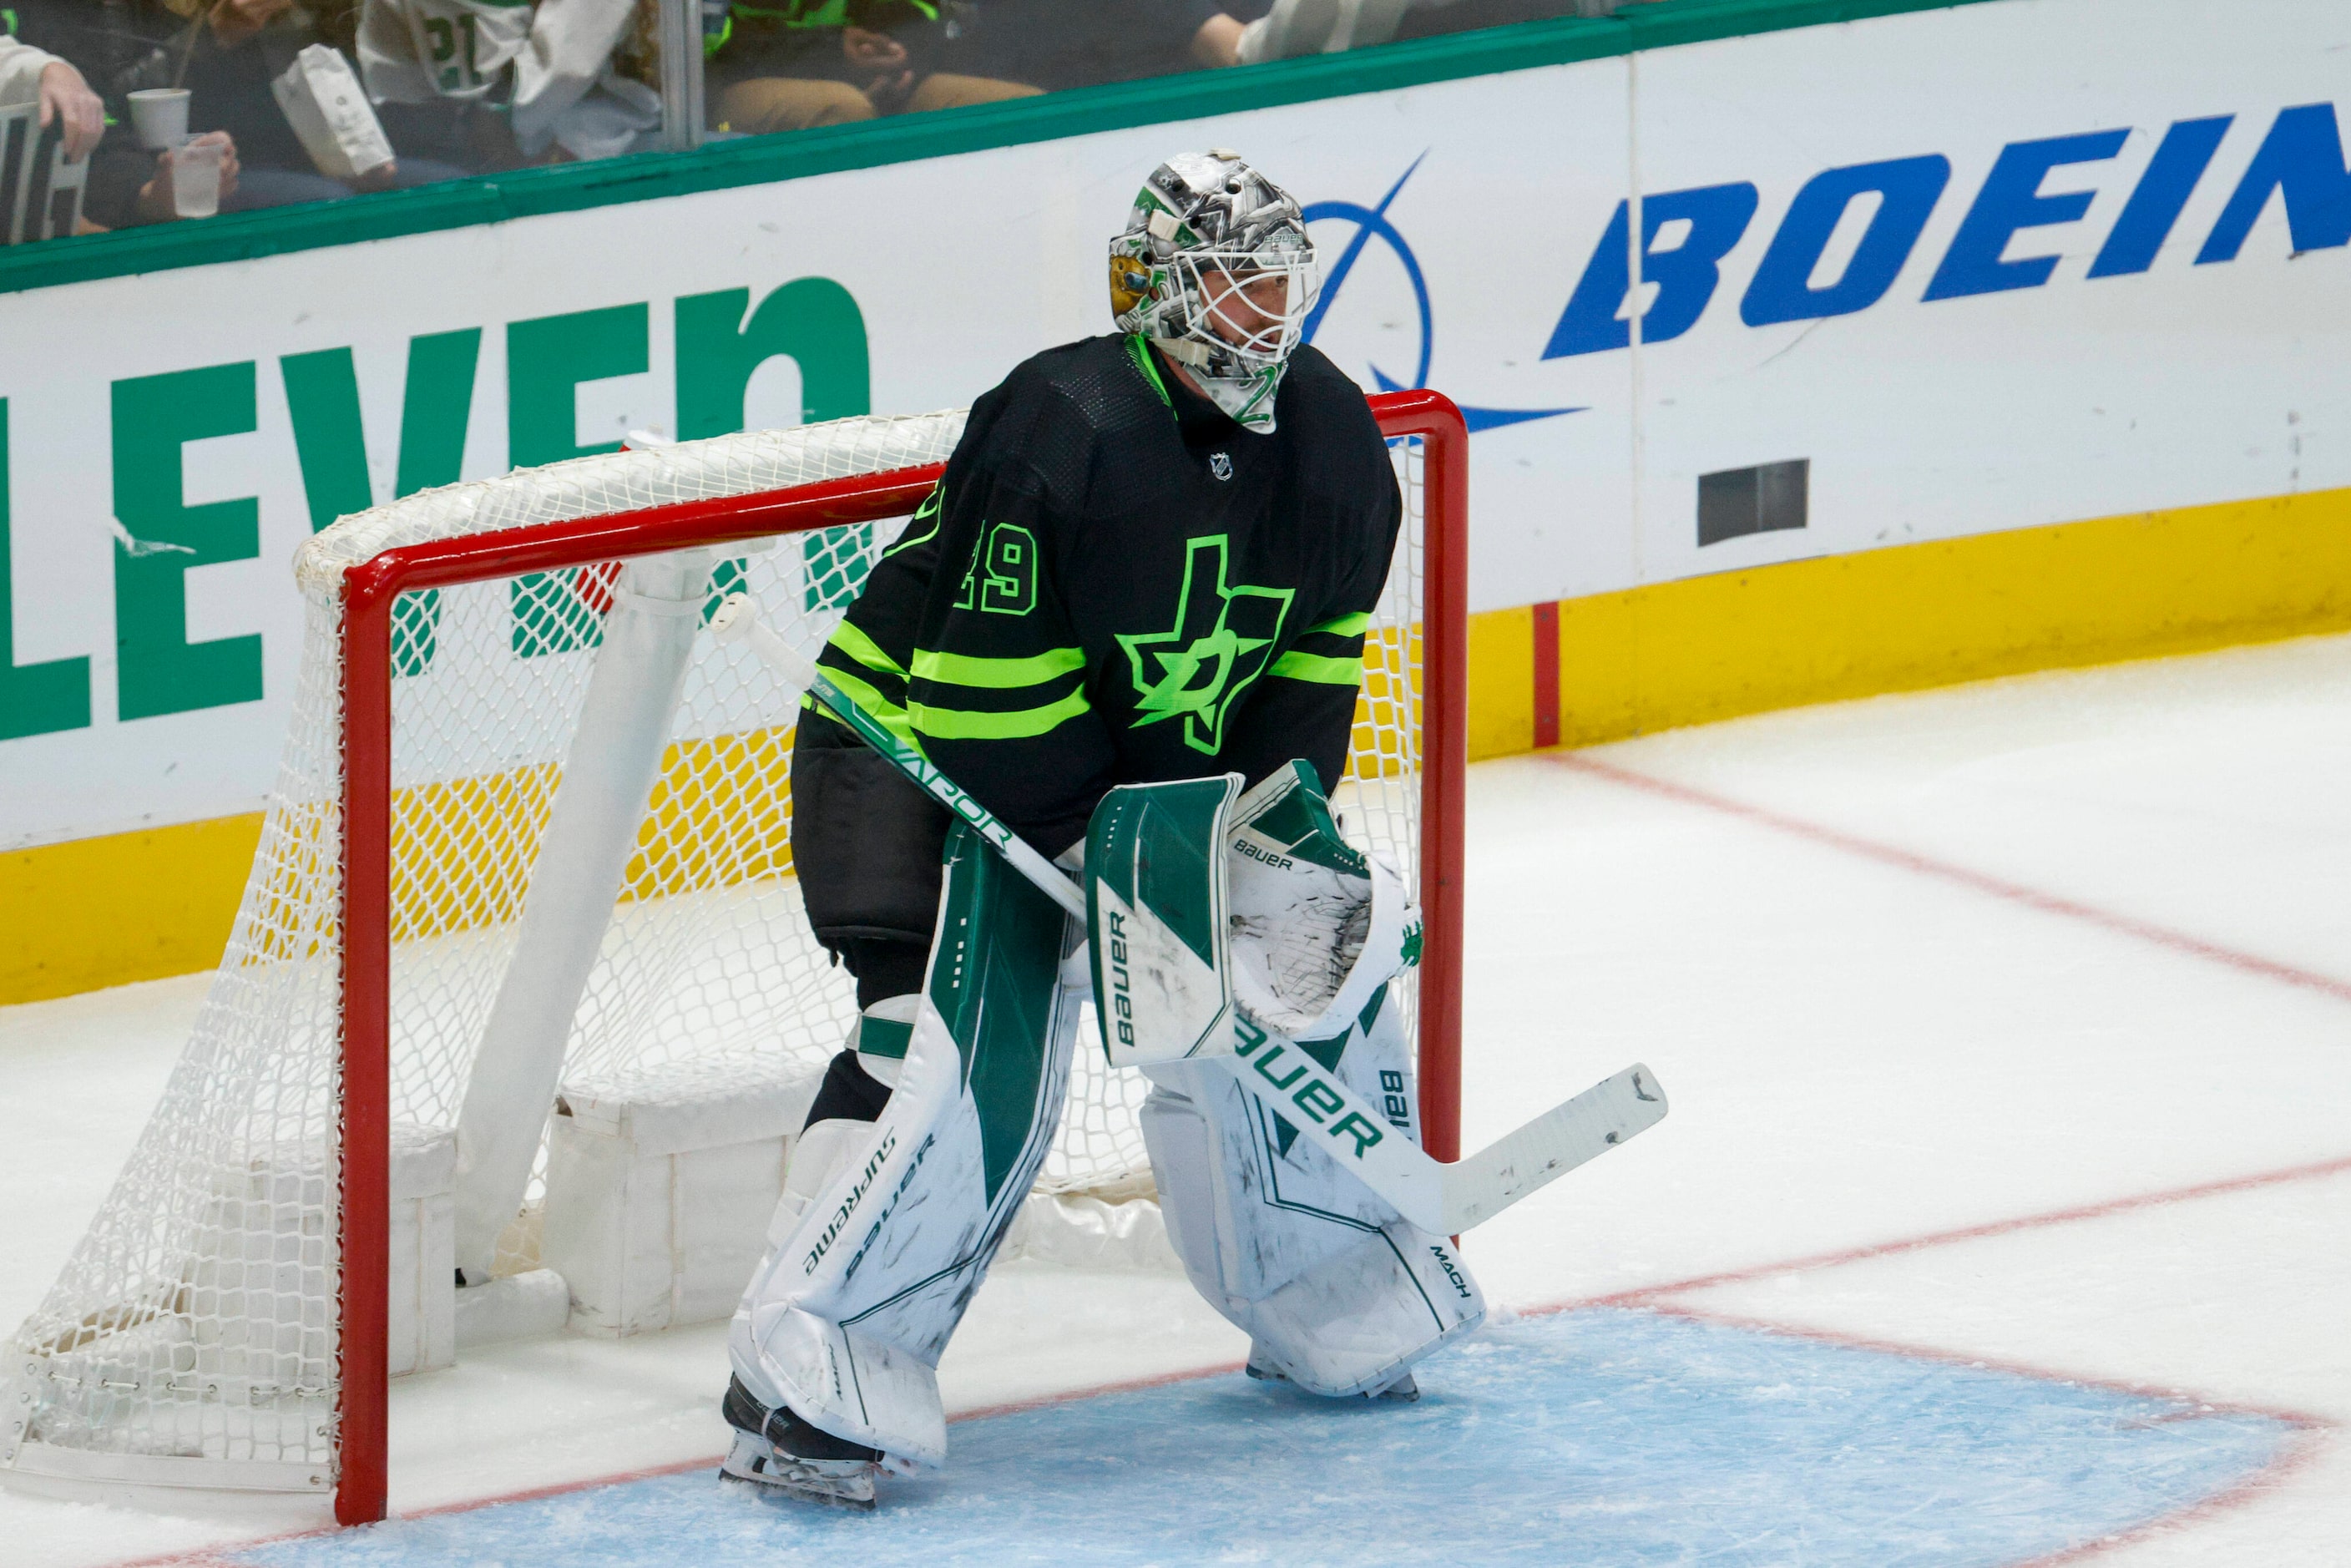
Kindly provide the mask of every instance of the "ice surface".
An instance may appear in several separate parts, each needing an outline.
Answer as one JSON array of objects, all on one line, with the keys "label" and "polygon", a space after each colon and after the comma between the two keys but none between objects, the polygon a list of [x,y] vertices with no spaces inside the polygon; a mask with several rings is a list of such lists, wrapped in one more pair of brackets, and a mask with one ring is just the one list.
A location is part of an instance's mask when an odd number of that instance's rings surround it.
[{"label": "ice surface", "polygon": [[[2245,1486],[2096,1551],[2117,1565],[2351,1563],[2351,1174],[2321,1174],[1792,1271],[1795,1260],[2351,1157],[2351,1002],[1834,846],[1726,808],[1747,806],[2351,983],[2350,639],[2335,637],[1801,711],[1641,739],[1584,754],[1638,778],[1626,784],[1534,757],[1471,769],[1467,1137],[1473,1147],[1636,1059],[1652,1062],[1675,1098],[1668,1122],[1471,1233],[1465,1250],[1493,1298],[1523,1308],[1632,1293],[1703,1323],[1582,1312],[1564,1321],[1647,1323],[1674,1378],[1668,1346],[1722,1343],[1785,1355],[1799,1393],[1869,1342],[1906,1347],[1925,1388],[1974,1359],[2021,1369],[1974,1387],[2030,1388],[1996,1423],[2000,1437],[2107,1406],[2114,1383],[2244,1414],[2252,1426],[2185,1424],[2209,1438],[2308,1419],[2269,1470],[2217,1469],[2140,1497],[2159,1511],[2246,1475]],[[410,1511],[716,1456],[724,1343],[712,1330],[638,1341],[502,1346],[394,1389],[393,1506]],[[105,1189],[178,1048],[200,978],[0,1011],[0,1316],[30,1307]],[[1015,1267],[989,1281],[942,1371],[954,1411],[1238,1360],[1239,1341],[1176,1278],[1057,1278]],[[0,1493],[0,1560],[72,1568],[287,1529],[281,1519],[196,1522]],[[1713,1536],[1702,1497],[1667,1508],[1723,1563],[1898,1562],[1855,1533],[1835,1552]],[[1401,1461],[1311,1480],[1334,1530],[1413,1472]],[[1932,1403],[1889,1401],[1873,1433],[1885,1454],[1932,1450]],[[1561,1562],[1616,1515],[1592,1514],[1552,1531]],[[2129,1529],[2094,1511],[2035,1515],[2056,1531]],[[2031,1558],[2024,1533],[1979,1542],[1995,1557]],[[955,1485],[984,1427],[958,1426]],[[1720,805],[1657,794],[1638,779],[1691,787]],[[1752,1322],[1837,1342],[1756,1340]],[[1196,1497],[1189,1474],[1161,1475],[1170,1495]],[[1825,1485],[1836,1464],[1777,1478]],[[1699,1291],[1684,1281],[1763,1270]]]},{"label": "ice surface", "polygon": [[953,1428],[946,1475],[894,1486],[870,1517],[752,1494],[704,1470],[256,1549],[228,1559],[257,1568],[479,1568],[534,1560],[605,1568],[667,1565],[685,1541],[706,1562],[852,1561],[863,1568],[982,1563],[1562,1563],[1599,1568],[1697,1562],[1863,1563],[1889,1568],[2001,1564],[2066,1548],[2193,1504],[2264,1468],[2296,1434],[2283,1422],[2255,1415],[1620,1310],[1587,1309],[1507,1324],[1423,1366],[1418,1405],[1320,1401],[1229,1375],[973,1421]]},{"label": "ice surface", "polygon": [[30,1314],[68,1259],[157,1101],[212,977],[197,975],[118,988],[110,990],[0,1009],[0,1337]]},{"label": "ice surface", "polygon": [[1842,1338],[1926,1347],[1936,1354],[2062,1368],[2070,1375],[2193,1389],[2198,1399],[2300,1416],[2314,1428],[2298,1458],[2225,1509],[2110,1551],[2099,1559],[2113,1565],[2341,1563],[2351,1560],[2351,1460],[2337,1431],[2351,1406],[2351,1167],[2260,1186],[2149,1204],[2126,1210],[1662,1296],[1673,1309]]}]

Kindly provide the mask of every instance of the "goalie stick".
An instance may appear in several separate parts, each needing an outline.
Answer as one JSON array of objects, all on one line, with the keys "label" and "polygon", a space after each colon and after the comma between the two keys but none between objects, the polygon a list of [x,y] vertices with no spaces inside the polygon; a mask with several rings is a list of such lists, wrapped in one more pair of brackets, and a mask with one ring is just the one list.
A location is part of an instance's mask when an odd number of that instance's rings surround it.
[{"label": "goalie stick", "polygon": [[[1394,1130],[1382,1115],[1294,1044],[1237,1012],[1233,1053],[1193,1060],[1222,1062],[1245,1090],[1287,1121],[1319,1132],[1326,1152],[1407,1220],[1430,1234],[1458,1235],[1661,1120],[1669,1109],[1662,1088],[1647,1067],[1637,1063],[1534,1119],[1479,1152],[1451,1164],[1437,1161]],[[1081,922],[1088,918],[1085,895],[1067,875],[954,783],[917,750],[891,734],[759,620],[755,602],[740,593],[728,596],[710,619],[711,631],[721,643],[744,642],[791,686],[810,694],[864,741],[992,844],[1016,870]]]}]

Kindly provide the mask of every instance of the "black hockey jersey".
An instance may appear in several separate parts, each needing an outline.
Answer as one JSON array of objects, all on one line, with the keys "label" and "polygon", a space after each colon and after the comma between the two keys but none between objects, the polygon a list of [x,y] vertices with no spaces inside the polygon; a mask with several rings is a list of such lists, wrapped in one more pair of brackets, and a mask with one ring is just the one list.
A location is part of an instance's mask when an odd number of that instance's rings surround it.
[{"label": "black hockey jersey", "polygon": [[1331,789],[1345,765],[1369,621],[1387,576],[1402,509],[1394,467],[1362,392],[1314,349],[1297,350],[1280,390],[1273,434],[1249,434],[1176,380],[1141,339],[1106,336],[1040,353],[977,402],[939,487],[879,562],[819,661],[834,682],[1040,849],[1054,854],[1082,835],[1092,808],[1110,786],[1238,771],[1253,782],[1292,758],[1306,758]]}]

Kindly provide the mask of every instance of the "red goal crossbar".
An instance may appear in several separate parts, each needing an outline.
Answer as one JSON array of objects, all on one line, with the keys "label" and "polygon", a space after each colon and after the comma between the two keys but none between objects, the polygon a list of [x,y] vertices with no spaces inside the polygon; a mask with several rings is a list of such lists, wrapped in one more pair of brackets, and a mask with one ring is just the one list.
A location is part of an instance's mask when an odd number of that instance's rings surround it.
[{"label": "red goal crossbar", "polygon": [[[944,465],[932,465],[739,497],[711,498],[391,549],[350,570],[344,577],[341,1020],[340,1138],[341,1222],[338,1293],[338,1521],[347,1525],[382,1520],[387,1500],[387,1359],[390,1205],[390,991],[392,787],[392,720],[393,606],[402,593],[908,516],[940,479]],[[1442,393],[1416,390],[1370,398],[1383,434],[1423,441],[1423,578],[1420,897],[1426,934],[1420,974],[1419,1092],[1425,1148],[1439,1161],[1458,1159],[1463,810],[1466,763],[1468,434],[1458,409]]]}]

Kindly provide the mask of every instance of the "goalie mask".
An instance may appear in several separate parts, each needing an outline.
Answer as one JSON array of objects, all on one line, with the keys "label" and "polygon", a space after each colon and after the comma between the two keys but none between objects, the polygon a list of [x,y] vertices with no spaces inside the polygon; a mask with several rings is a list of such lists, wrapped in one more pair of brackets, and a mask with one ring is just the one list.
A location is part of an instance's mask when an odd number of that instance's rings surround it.
[{"label": "goalie mask", "polygon": [[1211,400],[1247,429],[1264,434],[1275,430],[1275,395],[1314,299],[1313,249],[1296,200],[1227,149],[1176,155],[1155,170],[1139,193],[1125,230],[1110,243],[1111,301],[1118,328],[1145,337],[1186,369]]}]

